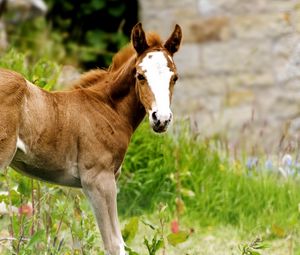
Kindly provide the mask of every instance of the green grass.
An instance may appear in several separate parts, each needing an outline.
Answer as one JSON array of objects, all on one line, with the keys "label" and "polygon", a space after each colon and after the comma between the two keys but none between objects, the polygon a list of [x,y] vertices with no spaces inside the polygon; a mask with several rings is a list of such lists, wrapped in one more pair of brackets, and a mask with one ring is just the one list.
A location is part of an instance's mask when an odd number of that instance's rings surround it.
[{"label": "green grass", "polygon": [[[171,208],[175,209],[175,200],[178,196],[182,198],[186,207],[186,214],[189,218],[197,219],[198,223],[204,226],[210,225],[229,224],[243,228],[248,231],[255,229],[259,230],[269,228],[273,225],[283,226],[288,229],[294,227],[298,223],[299,213],[298,205],[300,201],[300,189],[299,180],[291,178],[286,180],[273,173],[260,172],[253,169],[250,174],[243,162],[233,161],[227,158],[222,159],[223,152],[212,149],[211,143],[205,143],[199,139],[195,138],[184,124],[178,124],[181,128],[180,132],[162,136],[155,135],[148,127],[148,123],[144,123],[134,136],[125,161],[123,175],[121,179],[121,192],[118,197],[121,211],[125,216],[155,209],[155,205],[162,201],[169,203]],[[178,181],[180,186],[178,189]]]}]

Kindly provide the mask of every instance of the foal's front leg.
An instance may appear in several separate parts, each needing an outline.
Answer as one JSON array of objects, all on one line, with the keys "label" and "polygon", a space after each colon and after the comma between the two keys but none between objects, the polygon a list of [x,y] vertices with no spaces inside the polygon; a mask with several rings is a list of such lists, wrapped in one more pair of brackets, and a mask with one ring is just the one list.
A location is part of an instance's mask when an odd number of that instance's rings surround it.
[{"label": "foal's front leg", "polygon": [[94,211],[104,244],[104,246],[108,255],[125,255],[124,242],[121,233],[118,220],[117,211],[117,193],[115,177],[113,173],[108,171],[104,170],[96,174],[91,170],[84,174],[81,179],[83,190],[90,202]]}]

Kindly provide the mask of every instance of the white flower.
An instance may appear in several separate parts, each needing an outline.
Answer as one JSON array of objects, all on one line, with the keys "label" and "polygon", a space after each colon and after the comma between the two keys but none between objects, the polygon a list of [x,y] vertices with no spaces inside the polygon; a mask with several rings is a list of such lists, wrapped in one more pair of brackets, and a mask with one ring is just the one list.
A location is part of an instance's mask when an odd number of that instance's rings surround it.
[{"label": "white flower", "polygon": [[292,156],[289,154],[285,154],[282,159],[282,164],[285,168],[286,166],[289,167],[292,165]]},{"label": "white flower", "polygon": [[[0,205],[0,215],[10,214],[9,213],[9,206],[7,205],[3,202],[1,202]],[[18,213],[18,208],[14,206],[11,207],[11,212],[15,214]]]}]

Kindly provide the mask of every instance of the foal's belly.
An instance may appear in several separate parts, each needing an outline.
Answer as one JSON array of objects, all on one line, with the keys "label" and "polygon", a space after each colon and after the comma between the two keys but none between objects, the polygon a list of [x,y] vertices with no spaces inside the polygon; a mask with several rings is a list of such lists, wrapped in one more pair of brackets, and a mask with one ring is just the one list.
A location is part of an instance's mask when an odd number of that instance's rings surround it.
[{"label": "foal's belly", "polygon": [[17,151],[10,166],[17,171],[26,175],[37,179],[55,184],[66,186],[81,188],[81,183],[80,179],[76,177],[67,169],[60,169],[57,167],[44,167],[44,162],[39,162],[39,164],[36,163],[37,161],[33,164],[32,159],[27,159],[26,155],[22,151],[18,150]]}]

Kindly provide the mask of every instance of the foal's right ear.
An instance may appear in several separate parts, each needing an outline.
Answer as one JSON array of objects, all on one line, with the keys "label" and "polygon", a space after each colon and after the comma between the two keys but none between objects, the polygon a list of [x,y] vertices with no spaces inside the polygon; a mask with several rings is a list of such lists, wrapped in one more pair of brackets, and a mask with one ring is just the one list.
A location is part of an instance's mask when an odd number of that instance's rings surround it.
[{"label": "foal's right ear", "polygon": [[140,55],[141,54],[146,50],[150,47],[149,46],[147,43],[145,33],[142,27],[142,25],[143,24],[139,23],[135,25],[132,30],[131,38],[133,46],[138,54]]},{"label": "foal's right ear", "polygon": [[166,42],[164,46],[169,52],[172,55],[176,52],[178,51],[182,38],[182,31],[181,27],[177,24],[176,24],[175,28],[168,40]]}]

